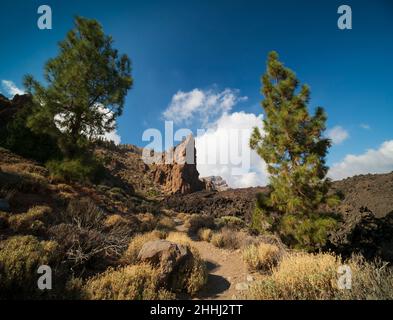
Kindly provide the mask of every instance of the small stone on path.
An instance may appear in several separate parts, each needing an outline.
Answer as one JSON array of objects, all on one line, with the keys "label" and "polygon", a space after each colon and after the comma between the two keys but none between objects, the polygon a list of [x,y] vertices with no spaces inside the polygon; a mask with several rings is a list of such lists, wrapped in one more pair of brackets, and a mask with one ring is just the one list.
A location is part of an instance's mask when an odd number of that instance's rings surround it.
[{"label": "small stone on path", "polygon": [[244,291],[248,290],[249,286],[247,283],[243,282],[241,283],[236,284],[236,287],[235,287],[237,291]]}]

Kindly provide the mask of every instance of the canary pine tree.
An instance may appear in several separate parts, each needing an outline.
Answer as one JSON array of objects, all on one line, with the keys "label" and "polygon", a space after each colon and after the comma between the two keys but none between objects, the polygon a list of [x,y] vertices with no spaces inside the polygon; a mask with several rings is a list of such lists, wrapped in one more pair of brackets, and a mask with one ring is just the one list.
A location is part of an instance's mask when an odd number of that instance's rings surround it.
[{"label": "canary pine tree", "polygon": [[112,47],[113,43],[112,37],[104,34],[102,27],[97,21],[76,16],[75,26],[59,44],[59,53],[57,57],[51,59],[45,64],[44,77],[48,85],[44,87],[30,75],[25,77],[25,85],[29,93],[31,93],[36,106],[28,121],[28,125],[34,132],[49,134],[56,138],[61,148],[67,157],[74,157],[81,149],[85,148],[87,142],[90,138],[100,136],[114,129],[116,118],[122,114],[127,92],[132,87],[131,66],[130,59],[125,55],[119,55],[118,51]]},{"label": "canary pine tree", "polygon": [[337,197],[328,195],[330,181],[326,176],[328,169],[325,162],[325,157],[331,144],[330,140],[323,136],[327,117],[322,107],[318,107],[313,115],[309,114],[308,107],[310,92],[308,85],[299,86],[299,82],[294,73],[280,62],[277,52],[271,52],[268,57],[266,74],[262,76],[262,93],[264,97],[262,104],[265,114],[263,133],[256,127],[250,139],[250,147],[260,155],[266,163],[270,178],[271,191],[260,206],[280,214],[280,232],[292,243],[307,246],[317,245],[317,243],[324,242],[329,228],[334,226],[334,218],[316,214],[323,204],[332,205],[337,203]]},{"label": "canary pine tree", "polygon": [[127,55],[120,55],[113,45],[113,38],[105,34],[102,27],[98,21],[76,16],[74,28],[68,32],[65,39],[59,43],[59,54],[47,62],[44,69],[44,76],[47,86],[43,85],[29,75],[25,77],[25,86],[33,98],[34,105],[31,115],[27,118],[26,125],[34,134],[50,136],[55,142],[62,155],[62,159],[52,159],[47,162],[47,166],[53,176],[68,180],[89,180],[96,179],[103,171],[99,162],[91,151],[94,141],[115,128],[117,117],[122,114],[128,89],[132,88],[133,80],[131,74],[131,62]]}]

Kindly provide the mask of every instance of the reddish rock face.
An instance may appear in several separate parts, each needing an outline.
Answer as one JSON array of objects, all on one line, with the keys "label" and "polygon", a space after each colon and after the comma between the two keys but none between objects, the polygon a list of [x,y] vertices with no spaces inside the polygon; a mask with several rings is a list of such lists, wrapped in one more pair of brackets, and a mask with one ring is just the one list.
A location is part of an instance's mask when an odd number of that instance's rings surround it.
[{"label": "reddish rock face", "polygon": [[199,179],[199,173],[196,167],[196,157],[195,140],[190,134],[186,140],[174,148],[162,155],[160,163],[156,165],[154,173],[154,181],[163,186],[163,192],[170,194],[187,194],[205,189],[205,183]]}]

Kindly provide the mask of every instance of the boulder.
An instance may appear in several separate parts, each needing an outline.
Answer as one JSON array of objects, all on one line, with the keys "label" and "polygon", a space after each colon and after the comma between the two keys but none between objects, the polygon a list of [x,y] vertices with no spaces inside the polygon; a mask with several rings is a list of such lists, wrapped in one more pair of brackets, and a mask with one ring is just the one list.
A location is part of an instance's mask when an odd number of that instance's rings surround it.
[{"label": "boulder", "polygon": [[148,263],[160,269],[160,278],[161,284],[171,290],[181,290],[181,285],[184,279],[183,278],[192,266],[194,257],[188,246],[174,243],[164,240],[153,240],[144,244],[138,255],[138,261]]}]

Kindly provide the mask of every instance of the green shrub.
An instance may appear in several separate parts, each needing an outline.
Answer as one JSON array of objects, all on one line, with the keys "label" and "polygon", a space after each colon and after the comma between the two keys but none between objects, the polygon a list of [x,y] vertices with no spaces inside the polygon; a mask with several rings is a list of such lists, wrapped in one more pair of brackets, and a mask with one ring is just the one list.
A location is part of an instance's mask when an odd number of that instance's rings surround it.
[{"label": "green shrub", "polygon": [[84,298],[84,284],[82,279],[80,278],[75,278],[73,275],[65,284],[63,293],[61,297],[62,299],[71,300],[79,300]]},{"label": "green shrub", "polygon": [[254,231],[261,234],[265,233],[271,226],[271,224],[267,221],[269,220],[266,215],[264,209],[263,209],[257,204],[254,209],[252,213],[251,219],[251,223],[250,228]]},{"label": "green shrub", "polygon": [[32,114],[33,106],[30,100],[25,102],[23,106],[4,127],[0,128],[0,142],[2,146],[9,150],[26,158],[34,159],[42,163],[46,162],[47,160],[60,157],[61,153],[54,138],[47,134],[38,134],[32,131],[27,125],[27,119]]},{"label": "green shrub", "polygon": [[86,297],[87,299],[96,300],[165,300],[174,299],[174,295],[167,291],[159,287],[159,274],[160,276],[159,270],[154,269],[147,264],[128,266],[117,270],[111,269],[89,280],[84,288]]},{"label": "green shrub", "polygon": [[102,165],[96,160],[93,158],[83,157],[81,158],[72,159],[56,160],[51,160],[46,163],[46,166],[48,169],[52,178],[56,180],[68,182],[72,181],[87,182],[95,182],[99,181],[102,177],[103,169]]},{"label": "green shrub", "polygon": [[305,249],[311,251],[316,251],[326,245],[329,235],[337,226],[337,220],[333,217],[316,214],[306,217],[299,215],[286,215],[281,219],[280,230],[281,237],[286,244],[299,249]]},{"label": "green shrub", "polygon": [[40,265],[48,265],[54,268],[58,262],[59,258],[58,246],[56,242],[50,241],[40,241],[32,235],[28,236],[18,236],[12,237],[0,243],[0,298],[7,299],[19,298],[23,299],[39,298],[47,296],[48,292],[39,290],[37,286],[37,281],[40,275],[36,273]]},{"label": "green shrub", "polygon": [[123,189],[122,189],[118,187],[114,187],[109,190],[109,193],[112,199],[120,201],[126,201],[127,197]]},{"label": "green shrub", "polygon": [[227,227],[233,229],[241,229],[245,227],[245,222],[241,219],[237,217],[233,216],[224,216],[217,219],[216,219],[215,223],[220,227]]}]

